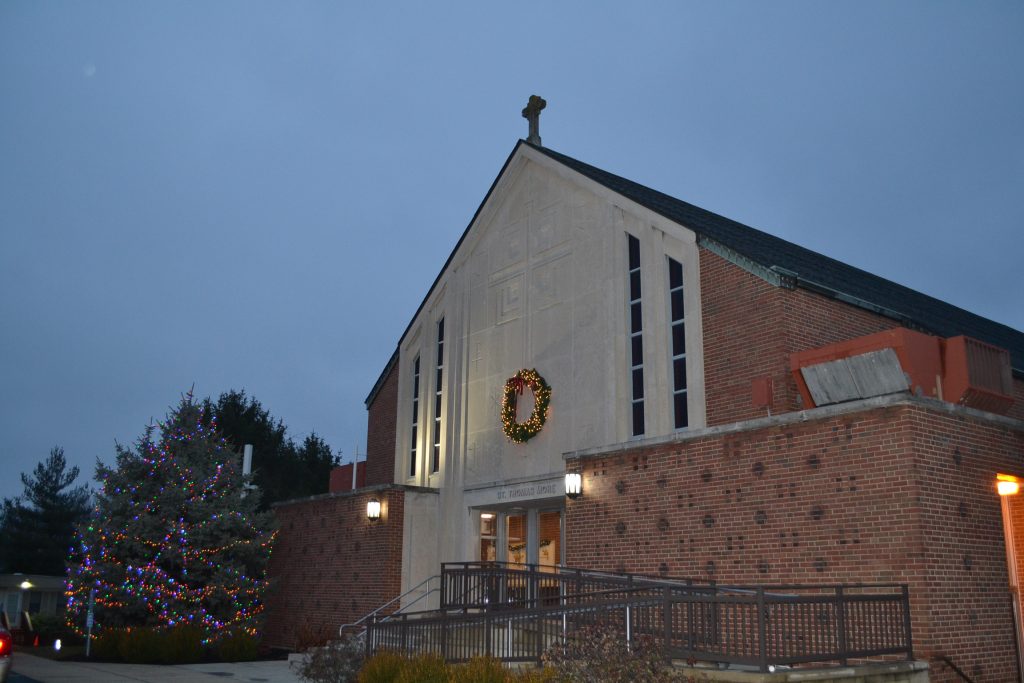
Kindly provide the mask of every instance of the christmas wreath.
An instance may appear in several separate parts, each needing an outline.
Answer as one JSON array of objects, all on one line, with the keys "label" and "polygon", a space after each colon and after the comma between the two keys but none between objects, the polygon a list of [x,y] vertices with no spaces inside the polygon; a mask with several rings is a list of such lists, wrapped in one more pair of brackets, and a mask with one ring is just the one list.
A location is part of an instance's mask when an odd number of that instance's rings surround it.
[{"label": "christmas wreath", "polygon": [[[514,443],[524,443],[540,432],[545,423],[552,390],[542,376],[534,369],[525,369],[518,372],[505,383],[501,414],[504,434]],[[517,408],[518,396],[522,395],[527,387],[534,393],[534,408],[528,420],[521,423],[517,421]]]}]

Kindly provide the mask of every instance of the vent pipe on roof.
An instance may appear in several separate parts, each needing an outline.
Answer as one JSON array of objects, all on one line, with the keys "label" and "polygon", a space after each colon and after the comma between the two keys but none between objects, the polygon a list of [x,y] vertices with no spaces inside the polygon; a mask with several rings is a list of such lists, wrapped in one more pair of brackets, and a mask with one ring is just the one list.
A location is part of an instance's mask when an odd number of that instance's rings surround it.
[{"label": "vent pipe on roof", "polygon": [[528,120],[529,127],[527,141],[541,147],[541,138],[539,134],[539,119],[540,113],[546,106],[546,101],[538,95],[531,95],[527,105],[522,111],[522,116]]}]

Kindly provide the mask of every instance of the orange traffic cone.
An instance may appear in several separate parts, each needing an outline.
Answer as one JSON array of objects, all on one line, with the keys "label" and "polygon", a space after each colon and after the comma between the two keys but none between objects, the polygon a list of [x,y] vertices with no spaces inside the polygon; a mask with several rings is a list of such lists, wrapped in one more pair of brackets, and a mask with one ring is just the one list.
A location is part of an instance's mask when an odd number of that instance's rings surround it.
[{"label": "orange traffic cone", "polygon": [[38,648],[40,640],[39,636],[37,633],[34,638],[33,646]]}]

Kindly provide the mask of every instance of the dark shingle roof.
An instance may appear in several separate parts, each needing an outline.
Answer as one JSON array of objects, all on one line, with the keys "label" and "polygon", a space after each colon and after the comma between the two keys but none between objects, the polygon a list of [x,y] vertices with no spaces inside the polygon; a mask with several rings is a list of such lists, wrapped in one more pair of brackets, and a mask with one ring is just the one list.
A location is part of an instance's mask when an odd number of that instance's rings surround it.
[{"label": "dark shingle roof", "polygon": [[694,231],[699,237],[716,243],[767,269],[790,271],[796,275],[796,285],[834,296],[855,304],[882,311],[906,324],[943,337],[966,335],[1008,350],[1016,375],[1024,374],[1024,333],[836,260],[755,229],[546,148],[521,142],[619,194],[657,213]]},{"label": "dark shingle roof", "polygon": [[[902,324],[944,337],[965,335],[1008,350],[1015,375],[1024,378],[1024,333],[854,267],[587,164],[553,150],[520,140],[505,162],[399,340],[399,345],[440,280],[521,145],[527,146],[617,193],[697,233],[699,242],[706,246],[720,245],[766,270],[795,275],[797,286],[835,297],[898,319]],[[367,408],[371,404],[397,358],[397,348],[366,399]]]}]

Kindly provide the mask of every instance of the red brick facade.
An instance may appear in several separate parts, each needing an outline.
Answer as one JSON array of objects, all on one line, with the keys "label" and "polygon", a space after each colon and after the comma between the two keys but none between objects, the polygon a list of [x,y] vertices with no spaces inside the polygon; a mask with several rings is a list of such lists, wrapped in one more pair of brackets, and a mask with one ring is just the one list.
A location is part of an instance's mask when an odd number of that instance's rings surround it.
[{"label": "red brick facade", "polygon": [[398,383],[399,371],[397,361],[387,371],[386,377],[368,407],[367,452],[366,485],[389,484],[394,482],[396,435],[396,425],[398,402]]},{"label": "red brick facade", "polygon": [[[268,569],[273,586],[267,602],[265,642],[272,647],[294,648],[311,639],[336,635],[340,625],[357,620],[400,593],[402,558],[401,554],[404,513],[404,491],[399,487],[384,486],[365,489],[352,493],[332,494],[284,504],[274,508],[280,530]],[[372,522],[366,516],[367,501],[375,497],[383,502],[383,513],[380,521]]]},{"label": "red brick facade", "polygon": [[1010,417],[1020,420],[1024,420],[1024,381],[1014,380],[1014,387],[1015,391],[1014,396],[1015,400],[1013,405],[1007,414]]},{"label": "red brick facade", "polygon": [[765,408],[756,408],[751,400],[752,380],[769,376],[773,389],[771,412],[775,414],[802,409],[795,384],[789,371],[789,356],[792,352],[810,349],[896,327],[897,321],[800,289],[787,289],[775,286],[705,249],[700,249],[700,271],[704,344],[705,389],[708,426],[767,416]]},{"label": "red brick facade", "polygon": [[[1023,474],[1024,433],[933,405],[904,403],[825,418],[717,435],[583,460],[584,497],[567,505],[567,560],[570,565],[610,570],[701,578],[741,584],[894,582],[910,584],[915,647],[918,658],[948,655],[978,681],[1008,681],[1017,676],[1000,505],[994,486],[996,472]],[[932,680],[954,680],[936,666]]]}]

